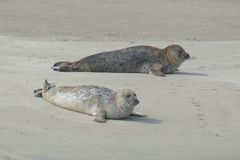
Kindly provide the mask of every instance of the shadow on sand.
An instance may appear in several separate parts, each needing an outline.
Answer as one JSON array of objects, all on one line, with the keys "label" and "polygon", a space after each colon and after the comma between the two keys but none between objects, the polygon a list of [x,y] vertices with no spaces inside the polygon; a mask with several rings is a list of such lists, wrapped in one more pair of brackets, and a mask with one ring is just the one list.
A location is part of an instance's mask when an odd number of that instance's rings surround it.
[{"label": "shadow on sand", "polygon": [[194,76],[199,76],[208,77],[208,74],[202,73],[198,73],[186,72],[182,72],[178,71],[178,72],[173,73],[177,75],[181,75]]},{"label": "shadow on sand", "polygon": [[126,119],[124,119],[125,121],[132,122],[146,123],[149,124],[160,124],[161,122],[161,120],[151,118],[147,117],[139,117],[131,116]]}]

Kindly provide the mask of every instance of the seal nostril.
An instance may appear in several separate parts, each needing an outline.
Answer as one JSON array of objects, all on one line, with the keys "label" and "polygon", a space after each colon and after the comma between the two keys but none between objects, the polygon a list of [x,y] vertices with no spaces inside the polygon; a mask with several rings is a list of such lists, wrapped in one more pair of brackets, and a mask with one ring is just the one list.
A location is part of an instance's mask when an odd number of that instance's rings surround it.
[{"label": "seal nostril", "polygon": [[135,101],[137,105],[139,102],[140,101],[136,99]]}]

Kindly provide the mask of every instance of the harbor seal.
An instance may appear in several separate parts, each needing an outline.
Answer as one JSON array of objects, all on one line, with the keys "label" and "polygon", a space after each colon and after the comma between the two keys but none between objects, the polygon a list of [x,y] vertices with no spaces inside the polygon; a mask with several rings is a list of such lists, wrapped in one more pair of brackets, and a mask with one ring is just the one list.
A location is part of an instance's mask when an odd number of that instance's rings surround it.
[{"label": "harbor seal", "polygon": [[150,73],[159,76],[165,76],[165,74],[173,73],[174,71],[178,70],[179,66],[186,60],[190,58],[189,54],[179,45],[170,45],[164,49],[160,49],[156,47],[148,46],[137,46],[106,52],[95,54],[84,58],[78,61],[73,62],[69,62],[65,61],[55,63],[51,68],[56,71],[67,72],[104,72],[127,73]]},{"label": "harbor seal", "polygon": [[135,92],[129,89],[123,89],[118,91],[114,91],[110,89],[103,87],[91,85],[73,86],[64,86],[56,87],[54,83],[48,83],[46,79],[42,89],[33,90],[36,97],[42,97],[48,102],[62,108],[78,112],[94,116],[94,120],[98,122],[104,122],[108,119],[121,119],[126,118],[129,116],[137,116],[142,117],[146,116],[139,113],[133,113],[134,108],[139,102],[136,96]]}]

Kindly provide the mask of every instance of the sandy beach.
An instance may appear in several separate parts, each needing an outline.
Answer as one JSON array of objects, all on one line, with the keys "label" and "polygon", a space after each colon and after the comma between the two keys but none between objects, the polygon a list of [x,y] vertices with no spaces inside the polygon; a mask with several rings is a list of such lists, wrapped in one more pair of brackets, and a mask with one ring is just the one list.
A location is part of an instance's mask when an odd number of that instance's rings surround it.
[{"label": "sandy beach", "polygon": [[[0,117],[0,160],[74,160],[78,159],[91,160],[121,160],[125,159],[134,160],[177,160],[227,160],[240,160],[240,154],[240,45],[240,21],[236,18],[240,17],[240,2],[233,0],[228,1],[184,0],[159,1],[155,0],[144,1],[110,0],[102,1],[92,0],[86,1],[68,0],[35,1],[29,0],[2,0],[0,4]],[[123,48],[136,45],[150,45],[163,48],[171,44],[180,44],[191,55],[190,59],[183,63],[178,72],[162,77],[144,74],[104,73],[65,73],[55,72],[50,69],[51,65],[58,61],[64,60],[73,61],[95,53]],[[33,90],[42,87],[45,78],[59,85],[75,85],[90,84],[99,85],[114,89],[131,88],[136,92],[141,103],[135,109],[149,116],[144,118],[139,117],[129,118],[125,120],[109,120],[103,124],[94,122],[93,117],[59,108],[33,96]]]}]

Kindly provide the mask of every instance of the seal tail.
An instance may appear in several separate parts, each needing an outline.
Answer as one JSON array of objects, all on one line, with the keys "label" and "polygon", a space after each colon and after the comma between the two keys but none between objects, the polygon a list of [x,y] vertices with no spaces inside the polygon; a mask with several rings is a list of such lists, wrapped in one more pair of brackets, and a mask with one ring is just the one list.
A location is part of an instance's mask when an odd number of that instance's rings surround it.
[{"label": "seal tail", "polygon": [[54,64],[51,68],[52,69],[55,71],[65,72],[70,71],[72,71],[72,63],[70,62],[64,61],[60,61],[62,62],[58,62]]}]

